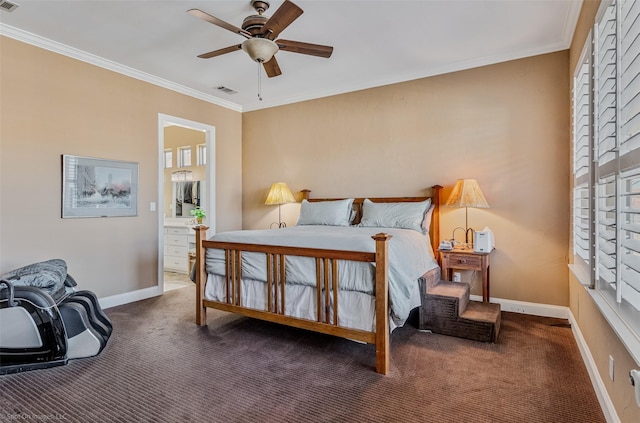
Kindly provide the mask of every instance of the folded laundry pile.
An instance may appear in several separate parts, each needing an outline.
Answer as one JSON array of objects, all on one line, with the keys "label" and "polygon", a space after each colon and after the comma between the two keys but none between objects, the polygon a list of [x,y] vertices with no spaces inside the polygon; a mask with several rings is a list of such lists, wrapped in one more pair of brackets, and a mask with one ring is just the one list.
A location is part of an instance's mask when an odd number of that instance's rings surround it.
[{"label": "folded laundry pile", "polygon": [[29,370],[67,364],[68,360],[94,356],[100,353],[105,347],[113,329],[111,322],[99,305],[96,295],[90,291],[77,290],[77,283],[67,272],[66,261],[59,259],[53,259],[28,265],[4,274],[0,276],[0,374],[14,373]]}]

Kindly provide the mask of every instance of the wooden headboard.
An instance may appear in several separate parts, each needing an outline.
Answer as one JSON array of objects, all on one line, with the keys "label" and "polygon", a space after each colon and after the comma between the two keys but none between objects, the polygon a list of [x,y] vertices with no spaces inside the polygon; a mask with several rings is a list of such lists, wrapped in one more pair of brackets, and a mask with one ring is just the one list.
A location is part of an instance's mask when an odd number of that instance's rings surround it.
[{"label": "wooden headboard", "polygon": [[[424,201],[430,198],[434,206],[431,224],[429,234],[434,253],[437,249],[440,242],[440,218],[439,214],[440,200],[440,193],[443,186],[437,185],[431,186],[431,196],[415,197],[381,197],[379,198],[369,197],[355,198],[353,204],[356,215],[353,223],[359,223],[362,213],[362,204],[366,198],[373,202],[383,203],[400,202],[419,202]],[[305,189],[301,191],[304,199],[311,202],[343,200],[345,198],[310,198],[310,194],[311,190]]]}]

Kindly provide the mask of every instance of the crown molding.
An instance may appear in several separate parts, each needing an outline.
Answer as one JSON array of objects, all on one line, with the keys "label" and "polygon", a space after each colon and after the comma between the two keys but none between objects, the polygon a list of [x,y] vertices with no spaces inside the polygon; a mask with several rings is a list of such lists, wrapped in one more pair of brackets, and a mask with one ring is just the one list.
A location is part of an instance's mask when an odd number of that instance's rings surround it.
[{"label": "crown molding", "polygon": [[563,44],[565,49],[569,49],[571,45],[577,24],[579,19],[580,13],[582,7],[583,1],[570,1],[570,8],[566,16],[566,18],[563,33]]},{"label": "crown molding", "polygon": [[0,35],[4,36],[87,63],[136,79],[192,97],[216,105],[239,112],[243,111],[242,106],[201,92],[167,80],[112,61],[37,35],[5,24],[0,24]]},{"label": "crown molding", "polygon": [[368,81],[357,86],[343,87],[337,87],[333,90],[325,90],[314,92],[310,92],[304,95],[292,96],[269,102],[268,100],[253,103],[243,106],[243,111],[246,112],[281,106],[299,102],[312,100],[374,88],[421,79],[456,72],[517,60],[560,51],[567,49],[563,41],[540,48],[519,51],[516,56],[512,53],[489,56],[476,59],[463,61],[439,67],[432,68],[427,71],[413,72],[404,73],[395,75],[391,78],[384,78],[372,81]]}]

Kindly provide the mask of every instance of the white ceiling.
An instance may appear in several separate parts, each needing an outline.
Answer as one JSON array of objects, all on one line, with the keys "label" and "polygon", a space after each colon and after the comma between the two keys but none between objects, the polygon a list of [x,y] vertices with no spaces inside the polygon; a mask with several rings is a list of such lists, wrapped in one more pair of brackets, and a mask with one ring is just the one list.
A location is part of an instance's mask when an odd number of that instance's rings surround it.
[{"label": "white ceiling", "polygon": [[[244,37],[188,15],[187,9],[197,8],[239,27],[245,17],[255,13],[248,0],[216,1],[99,1],[15,0],[19,7],[12,12],[0,11],[0,34],[55,51],[237,110],[248,111],[440,74],[524,57],[568,49],[583,0],[414,0],[410,1],[346,0],[292,0],[305,12],[283,32],[279,38],[334,46],[333,56],[328,59],[282,51],[276,56],[282,72],[281,76],[269,78],[262,72],[262,101],[258,100],[258,66],[242,50],[209,59],[196,58],[198,54],[241,43]],[[266,15],[271,16],[284,0],[273,0]],[[225,94],[217,90],[218,85],[237,90],[237,94]]]}]

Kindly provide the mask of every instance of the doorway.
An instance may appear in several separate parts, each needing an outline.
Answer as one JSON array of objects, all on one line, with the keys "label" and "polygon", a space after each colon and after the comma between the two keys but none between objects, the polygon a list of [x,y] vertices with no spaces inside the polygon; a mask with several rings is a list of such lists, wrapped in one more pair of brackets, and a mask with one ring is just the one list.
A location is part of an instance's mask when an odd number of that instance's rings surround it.
[{"label": "doorway", "polygon": [[204,222],[208,227],[207,236],[211,236],[215,231],[215,126],[158,113],[158,200],[158,240],[158,287],[161,292],[189,285],[189,268],[191,261],[188,254],[195,249],[195,234],[192,228],[195,218],[188,213],[198,206],[207,213]]}]

